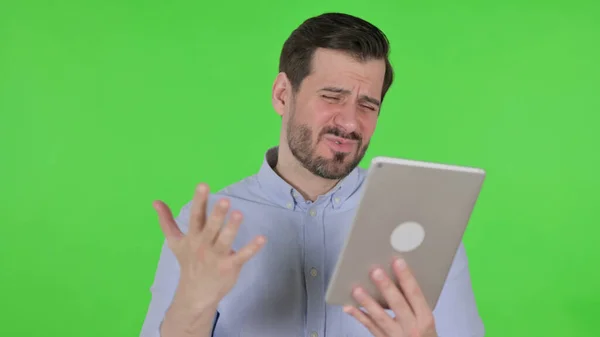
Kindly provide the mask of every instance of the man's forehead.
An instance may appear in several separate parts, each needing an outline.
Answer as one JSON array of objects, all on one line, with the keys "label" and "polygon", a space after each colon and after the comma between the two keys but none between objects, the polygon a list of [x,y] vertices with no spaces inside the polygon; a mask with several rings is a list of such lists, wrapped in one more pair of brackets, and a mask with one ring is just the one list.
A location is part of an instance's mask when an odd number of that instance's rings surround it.
[{"label": "man's forehead", "polygon": [[308,75],[307,79],[314,84],[324,86],[347,86],[353,83],[359,83],[364,87],[369,87],[369,91],[382,85],[385,74],[385,62],[382,60],[372,60],[366,61],[358,60],[349,55],[345,55],[341,51],[331,55],[326,53],[316,54],[311,65],[311,70]]}]

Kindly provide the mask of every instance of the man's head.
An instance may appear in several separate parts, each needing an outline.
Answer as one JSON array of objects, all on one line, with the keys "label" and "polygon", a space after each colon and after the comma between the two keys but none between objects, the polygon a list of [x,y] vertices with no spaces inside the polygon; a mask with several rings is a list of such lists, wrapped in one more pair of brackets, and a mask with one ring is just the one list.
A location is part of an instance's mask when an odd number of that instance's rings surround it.
[{"label": "man's head", "polygon": [[386,37],[378,28],[359,18],[345,14],[327,13],[307,20],[298,27],[285,42],[280,58],[279,73],[273,87],[273,102],[275,109],[282,117],[282,143],[280,147],[287,146],[298,162],[315,175],[328,179],[341,179],[356,167],[364,156],[375,128],[383,99],[393,80],[393,71],[388,59],[389,45]]}]

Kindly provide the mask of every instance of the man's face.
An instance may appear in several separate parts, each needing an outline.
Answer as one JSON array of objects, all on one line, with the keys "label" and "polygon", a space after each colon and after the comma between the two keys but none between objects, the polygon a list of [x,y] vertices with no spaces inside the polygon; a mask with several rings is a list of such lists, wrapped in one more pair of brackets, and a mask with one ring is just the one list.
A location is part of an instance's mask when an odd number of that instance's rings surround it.
[{"label": "man's face", "polygon": [[361,161],[367,149],[378,119],[382,88],[385,72],[385,62],[381,60],[358,61],[348,55],[338,51],[318,49],[315,53],[312,63],[312,71],[303,81],[298,91],[294,96],[284,119],[288,145],[292,153],[301,164],[315,175],[328,179],[341,179],[350,173]]}]

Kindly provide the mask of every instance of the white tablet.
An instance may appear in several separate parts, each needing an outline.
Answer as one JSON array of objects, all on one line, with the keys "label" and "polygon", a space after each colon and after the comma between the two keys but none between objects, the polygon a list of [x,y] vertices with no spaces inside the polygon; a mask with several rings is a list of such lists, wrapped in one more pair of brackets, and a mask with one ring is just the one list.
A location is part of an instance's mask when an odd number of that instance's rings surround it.
[{"label": "white tablet", "polygon": [[372,160],[355,218],[327,288],[326,303],[333,305],[358,305],[350,293],[355,285],[360,285],[385,308],[389,308],[368,275],[374,265],[381,266],[397,282],[392,272],[391,263],[394,256],[401,256],[406,260],[418,281],[430,308],[434,309],[481,189],[486,173],[483,169],[383,157],[377,157]]}]

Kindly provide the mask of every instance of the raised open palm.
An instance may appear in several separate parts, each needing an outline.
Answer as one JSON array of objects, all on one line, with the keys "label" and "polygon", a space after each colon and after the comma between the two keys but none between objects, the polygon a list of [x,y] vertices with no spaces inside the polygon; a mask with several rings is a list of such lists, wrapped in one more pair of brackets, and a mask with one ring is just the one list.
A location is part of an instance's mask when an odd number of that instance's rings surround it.
[{"label": "raised open palm", "polygon": [[163,201],[155,201],[153,205],[158,214],[161,228],[165,236],[169,247],[175,255],[180,267],[180,276],[178,293],[185,294],[187,304],[198,309],[216,305],[231,289],[237,281],[240,271],[244,264],[260,251],[266,240],[263,236],[258,236],[237,252],[231,251],[231,246],[236,236],[243,217],[239,211],[232,211],[226,225],[225,219],[231,205],[227,199],[222,199],[217,202],[211,214],[207,216],[207,204],[209,192],[209,187],[205,184],[200,184],[196,189],[191,208],[188,233],[184,234],[179,228],[169,207]]}]

